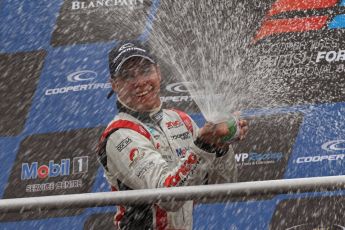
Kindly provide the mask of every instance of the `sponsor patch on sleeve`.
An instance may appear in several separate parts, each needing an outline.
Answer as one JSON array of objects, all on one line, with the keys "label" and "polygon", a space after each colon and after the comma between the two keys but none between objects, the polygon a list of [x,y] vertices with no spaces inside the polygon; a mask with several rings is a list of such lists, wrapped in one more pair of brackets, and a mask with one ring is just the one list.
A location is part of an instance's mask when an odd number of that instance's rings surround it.
[{"label": "sponsor patch on sleeve", "polygon": [[128,137],[127,137],[119,143],[116,147],[119,152],[120,152],[124,149],[131,143],[132,143],[132,140]]},{"label": "sponsor patch on sleeve", "polygon": [[151,170],[151,169],[155,167],[155,163],[152,161],[148,161],[150,162],[145,162],[144,164],[140,165],[136,168],[135,169],[136,176],[137,176],[141,179],[143,179],[147,172]]},{"label": "sponsor patch on sleeve", "polygon": [[134,148],[130,150],[129,154],[129,158],[130,162],[129,167],[138,167],[136,166],[140,163],[137,162],[139,162],[144,158],[145,154],[145,152],[141,151],[140,151],[136,148]]}]

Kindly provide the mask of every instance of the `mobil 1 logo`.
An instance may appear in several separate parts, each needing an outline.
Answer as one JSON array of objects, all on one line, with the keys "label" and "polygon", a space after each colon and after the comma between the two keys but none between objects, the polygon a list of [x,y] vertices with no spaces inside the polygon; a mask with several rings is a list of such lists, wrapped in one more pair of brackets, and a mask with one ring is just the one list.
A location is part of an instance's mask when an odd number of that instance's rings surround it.
[{"label": "mobil 1 logo", "polygon": [[28,162],[22,163],[21,180],[39,179],[43,179],[55,177],[66,176],[73,174],[88,173],[88,156],[82,156],[80,157],[76,157],[71,159],[67,158],[68,159],[62,159],[59,164],[53,161],[55,160],[50,160],[48,164],[44,164],[40,165],[38,162],[26,163]]},{"label": "mobil 1 logo", "polygon": [[[87,193],[91,191],[99,165],[96,158],[95,149],[97,145],[97,141],[102,132],[103,128],[87,128],[77,130],[53,133],[41,134],[37,134],[26,137],[21,143],[8,181],[8,185],[4,193],[4,198],[12,198],[31,197],[55,195],[66,194]],[[76,215],[83,211],[82,209],[75,210],[69,209],[61,211],[57,210],[39,214],[34,212],[24,212],[22,215],[14,214],[2,216],[2,220],[11,220],[30,219],[54,217],[61,216]]]}]

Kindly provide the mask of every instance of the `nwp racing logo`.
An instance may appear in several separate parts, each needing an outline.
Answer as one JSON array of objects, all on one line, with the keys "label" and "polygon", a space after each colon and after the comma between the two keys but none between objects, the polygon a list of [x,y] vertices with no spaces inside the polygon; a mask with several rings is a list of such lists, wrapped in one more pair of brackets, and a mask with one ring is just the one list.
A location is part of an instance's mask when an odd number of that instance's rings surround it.
[{"label": "nwp racing logo", "polygon": [[272,6],[266,15],[263,22],[254,37],[254,43],[268,36],[291,32],[303,32],[316,30],[320,30],[325,28],[330,29],[338,29],[345,28],[345,14],[341,14],[333,16],[326,12],[325,15],[302,17],[291,16],[291,18],[282,18],[276,19],[272,18],[279,15],[279,14],[312,10],[318,10],[314,15],[318,14],[318,11],[327,10],[331,9],[337,6],[345,6],[345,0],[277,0]]},{"label": "nwp racing logo", "polygon": [[279,152],[275,153],[270,152],[268,153],[257,153],[251,152],[253,153],[243,153],[235,154],[235,159],[237,164],[244,165],[250,165],[267,164],[271,164],[276,163],[282,160],[283,156],[283,153]]},{"label": "nwp racing logo", "polygon": [[333,161],[344,160],[345,156],[345,140],[333,140],[325,143],[321,145],[321,149],[330,153],[332,154],[323,155],[307,156],[297,158],[294,162],[295,163],[300,164],[305,163],[309,163],[327,161]]},{"label": "nwp racing logo", "polygon": [[68,82],[75,83],[82,83],[84,84],[80,84],[71,86],[66,86],[58,88],[47,89],[45,92],[45,95],[50,96],[52,95],[63,94],[71,92],[77,92],[90,90],[103,89],[107,89],[111,88],[111,84],[109,83],[96,83],[92,82],[95,81],[97,77],[97,73],[93,71],[89,70],[80,70],[82,71],[78,71],[68,74],[66,78]]}]

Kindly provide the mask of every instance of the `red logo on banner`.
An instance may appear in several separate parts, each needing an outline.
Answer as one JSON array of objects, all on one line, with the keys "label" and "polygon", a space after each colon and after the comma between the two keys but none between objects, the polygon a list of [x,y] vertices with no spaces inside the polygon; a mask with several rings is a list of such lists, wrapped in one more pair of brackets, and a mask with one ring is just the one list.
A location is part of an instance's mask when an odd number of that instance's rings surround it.
[{"label": "red logo on banner", "polygon": [[271,17],[275,15],[287,12],[296,11],[316,9],[323,9],[333,7],[339,2],[336,0],[326,0],[322,1],[318,0],[278,0],[273,4],[271,9],[268,12],[261,26],[257,32],[254,38],[254,43],[268,36],[278,34],[292,32],[302,32],[306,31],[319,30],[325,26],[330,16],[317,16],[297,18],[279,19],[272,19]]}]

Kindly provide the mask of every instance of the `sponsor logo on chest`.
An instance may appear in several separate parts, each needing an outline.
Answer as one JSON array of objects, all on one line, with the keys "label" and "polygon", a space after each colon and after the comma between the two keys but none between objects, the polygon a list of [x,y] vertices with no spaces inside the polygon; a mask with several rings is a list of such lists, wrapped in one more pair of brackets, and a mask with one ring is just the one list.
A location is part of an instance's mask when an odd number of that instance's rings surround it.
[{"label": "sponsor logo on chest", "polygon": [[190,134],[187,130],[187,132],[181,133],[182,134],[173,135],[170,137],[174,140],[180,139],[185,140],[189,138],[190,138]]},{"label": "sponsor logo on chest", "polygon": [[177,120],[176,121],[172,121],[166,122],[166,127],[169,129],[177,128],[182,126],[183,125],[182,122],[181,122]]}]

